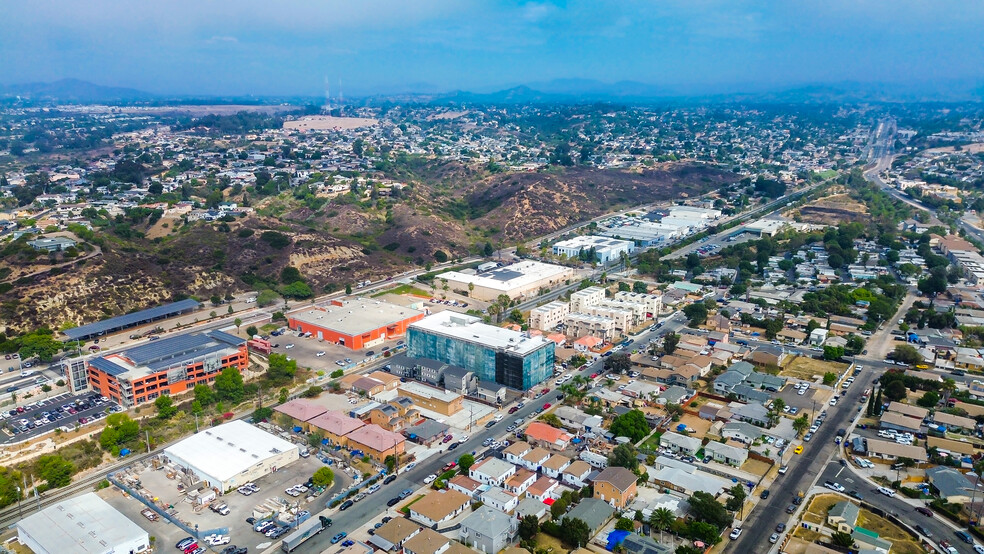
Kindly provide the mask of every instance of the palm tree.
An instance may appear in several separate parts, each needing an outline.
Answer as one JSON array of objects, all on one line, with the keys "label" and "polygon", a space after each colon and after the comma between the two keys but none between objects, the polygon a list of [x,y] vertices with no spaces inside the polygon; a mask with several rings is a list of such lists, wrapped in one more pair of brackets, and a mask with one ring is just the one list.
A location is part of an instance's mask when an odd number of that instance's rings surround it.
[{"label": "palm tree", "polygon": [[947,407],[951,394],[957,390],[956,384],[954,380],[949,378],[945,378],[941,388],[944,392],[943,399],[943,405]]},{"label": "palm tree", "polygon": [[656,528],[660,531],[660,543],[663,539],[663,531],[671,526],[674,520],[676,519],[674,513],[670,510],[666,508],[658,508],[652,512],[649,521],[650,525]]}]

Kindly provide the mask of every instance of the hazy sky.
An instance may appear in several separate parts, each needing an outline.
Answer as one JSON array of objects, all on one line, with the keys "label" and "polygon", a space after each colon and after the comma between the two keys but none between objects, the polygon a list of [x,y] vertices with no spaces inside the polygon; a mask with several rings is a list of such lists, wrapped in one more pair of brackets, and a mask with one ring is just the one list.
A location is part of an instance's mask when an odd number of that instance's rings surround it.
[{"label": "hazy sky", "polygon": [[480,90],[555,79],[578,78],[734,89],[843,81],[920,82],[960,79],[984,80],[984,2],[935,0],[694,0],[527,2],[459,0],[157,0],[32,0],[27,2],[5,1],[0,11],[0,83],[47,81],[69,77],[163,93],[214,94],[323,94],[326,76],[334,90],[340,78],[346,94],[431,88]]}]

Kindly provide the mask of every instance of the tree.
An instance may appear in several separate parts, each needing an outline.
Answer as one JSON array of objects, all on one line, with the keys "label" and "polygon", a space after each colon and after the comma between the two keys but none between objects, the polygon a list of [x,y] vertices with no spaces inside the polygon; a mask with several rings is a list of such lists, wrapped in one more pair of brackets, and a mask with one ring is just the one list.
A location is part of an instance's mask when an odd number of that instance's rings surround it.
[{"label": "tree", "polygon": [[696,327],[705,323],[707,319],[708,311],[706,305],[702,302],[697,302],[686,306],[683,310],[684,314],[689,318],[688,324],[692,327]]},{"label": "tree", "polygon": [[334,475],[332,471],[329,467],[321,467],[312,475],[312,483],[317,486],[328,488],[333,484],[334,479]]},{"label": "tree", "polygon": [[892,401],[900,401],[907,397],[907,389],[902,381],[898,380],[893,380],[883,387],[885,397]]},{"label": "tree", "polygon": [[475,457],[471,454],[463,454],[458,460],[458,464],[463,474],[467,474],[470,467],[475,463]]},{"label": "tree", "polygon": [[823,360],[838,360],[844,356],[844,348],[839,346],[834,346],[825,345],[823,348]]},{"label": "tree", "polygon": [[637,442],[649,434],[651,430],[643,412],[637,409],[633,409],[626,413],[615,418],[609,428],[610,432],[617,437],[622,436],[629,437],[633,443]]},{"label": "tree", "polygon": [[[241,319],[237,317],[237,318],[234,319],[234,325],[237,327],[237,333],[243,323]],[[231,305],[230,308],[231,310]]]},{"label": "tree", "polygon": [[866,416],[870,418],[874,416],[874,401],[875,395],[873,394],[869,394],[866,410]]},{"label": "tree", "polygon": [[927,408],[935,408],[939,402],[940,398],[939,394],[934,391],[927,391],[917,400],[916,405]]},{"label": "tree", "polygon": [[650,516],[649,522],[651,526],[659,530],[660,534],[660,543],[662,540],[662,535],[663,531],[669,528],[676,519],[676,518],[673,512],[667,508],[659,508],[653,510]]},{"label": "tree", "polygon": [[37,467],[40,475],[48,484],[50,488],[56,488],[65,486],[70,484],[74,468],[73,464],[63,458],[58,454],[40,456],[37,462]]},{"label": "tree", "polygon": [[269,366],[267,373],[268,377],[275,382],[289,381],[293,379],[297,369],[297,364],[296,360],[288,360],[286,355],[283,354],[271,353],[268,358]]},{"label": "tree", "polygon": [[8,506],[18,501],[21,497],[20,487],[22,476],[20,472],[12,468],[0,467],[0,508]]},{"label": "tree", "polygon": [[590,528],[587,523],[577,518],[564,517],[560,525],[561,531],[561,540],[570,546],[578,548],[586,545],[590,537]]},{"label": "tree", "polygon": [[639,462],[636,456],[637,452],[634,446],[630,444],[621,444],[614,448],[608,458],[608,462],[609,466],[626,468],[634,472],[637,470]]},{"label": "tree", "polygon": [[257,327],[250,325],[252,326],[248,326],[246,330],[246,334],[250,337],[252,337],[258,334],[258,330]]},{"label": "tree", "polygon": [[797,435],[802,435],[804,431],[810,427],[810,422],[805,413],[799,417],[794,420],[792,424],[794,429],[797,433]]},{"label": "tree", "polygon": [[606,371],[622,372],[627,371],[632,367],[631,359],[628,353],[622,352],[618,352],[606,358],[603,366]]},{"label": "tree", "polygon": [[171,396],[163,395],[157,398],[154,403],[158,413],[158,419],[167,420],[174,416],[177,412],[177,408],[170,397]]},{"label": "tree", "polygon": [[18,341],[20,345],[18,352],[21,359],[29,359],[36,356],[43,362],[48,362],[52,361],[54,355],[58,353],[62,346],[61,342],[55,339],[51,330],[47,328],[42,328],[22,336]]},{"label": "tree", "polygon": [[696,547],[688,544],[681,544],[674,550],[674,554],[704,554],[705,550]]},{"label": "tree", "polygon": [[113,451],[121,445],[136,438],[139,434],[139,424],[124,413],[115,413],[110,415],[106,419],[106,425],[100,436],[100,444],[102,448],[109,451]]},{"label": "tree", "polygon": [[929,277],[924,278],[918,281],[917,286],[918,290],[928,296],[934,296],[945,291],[947,287],[947,281],[945,271],[938,271],[934,269]]},{"label": "tree", "polygon": [[742,483],[737,483],[727,491],[730,495],[730,496],[725,505],[726,509],[732,512],[737,512],[741,510],[747,495],[744,484]]},{"label": "tree", "polygon": [[524,540],[531,540],[539,533],[539,521],[537,517],[531,514],[523,517],[519,522],[518,531],[519,536]]},{"label": "tree", "polygon": [[616,521],[615,528],[616,530],[629,531],[634,531],[635,526],[633,520],[625,517],[621,517]]},{"label": "tree", "polygon": [[567,508],[569,505],[569,501],[563,497],[556,500],[551,506],[551,519],[557,520],[566,513]]},{"label": "tree", "polygon": [[192,414],[198,416],[202,415],[204,411],[201,402],[195,399],[192,403],[191,408]]},{"label": "tree", "polygon": [[828,386],[834,384],[837,379],[837,374],[834,372],[825,372],[823,376],[823,384]]},{"label": "tree", "polygon": [[493,247],[490,242],[487,241],[484,246],[483,251],[483,253],[485,257],[491,257],[494,253],[495,251]]},{"label": "tree", "polygon": [[896,346],[893,352],[893,359],[897,361],[912,365],[915,364],[919,364],[923,362],[923,358],[915,347],[905,344],[901,344]]},{"label": "tree", "polygon": [[208,385],[202,384],[196,384],[194,388],[194,394],[195,400],[199,402],[204,407],[212,404],[215,400],[215,395],[212,389]]},{"label": "tree", "polygon": [[880,415],[883,407],[882,388],[879,388],[877,392],[877,396],[874,403],[874,411],[873,415],[878,416]]},{"label": "tree", "polygon": [[217,376],[214,382],[215,390],[217,398],[224,401],[229,401],[236,405],[244,399],[245,393],[242,375],[236,367],[227,367]]},{"label": "tree", "polygon": [[664,336],[663,349],[664,353],[671,354],[675,351],[678,344],[681,338],[679,334],[675,333],[671,333]]},{"label": "tree", "polygon": [[632,287],[632,291],[635,293],[644,294],[648,294],[648,286],[645,282],[641,281],[634,281]]},{"label": "tree", "polygon": [[702,491],[697,491],[691,497],[689,501],[689,514],[698,521],[705,522],[715,526],[720,530],[730,525],[734,518],[729,514],[724,505],[719,502],[709,493]]},{"label": "tree", "polygon": [[352,288],[351,284],[347,283],[345,286],[345,294],[347,295],[351,295],[352,293]]},{"label": "tree", "polygon": [[850,548],[854,545],[854,541],[853,536],[849,533],[839,531],[835,532],[831,535],[831,540],[833,544],[842,548]]}]

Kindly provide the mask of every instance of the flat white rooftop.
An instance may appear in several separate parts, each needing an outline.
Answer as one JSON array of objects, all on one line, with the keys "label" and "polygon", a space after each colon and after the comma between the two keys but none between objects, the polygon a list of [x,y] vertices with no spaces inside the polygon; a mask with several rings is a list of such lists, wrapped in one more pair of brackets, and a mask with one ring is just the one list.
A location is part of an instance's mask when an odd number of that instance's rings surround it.
[{"label": "flat white rooftop", "polygon": [[149,544],[148,533],[97,495],[91,492],[78,496],[68,498],[23,519],[17,523],[17,528],[42,546],[47,552],[70,553],[94,553],[111,552],[114,548],[128,544],[143,537],[148,540],[143,544]]},{"label": "flat white rooftop", "polygon": [[555,243],[553,248],[566,249],[581,249],[593,247],[600,251],[615,249],[630,249],[634,248],[634,242],[621,240],[608,237],[588,235],[584,235]]},{"label": "flat white rooftop", "polygon": [[553,344],[540,336],[527,336],[519,332],[482,323],[478,317],[447,311],[443,311],[411,324],[410,329],[416,329],[476,344],[480,344],[494,349],[515,352],[522,355],[533,351],[547,344]]},{"label": "flat white rooftop", "polygon": [[289,314],[289,318],[345,335],[357,335],[392,325],[423,314],[423,312],[407,307],[394,304],[387,302],[360,298],[344,301],[344,306],[329,305],[322,308],[315,308]]},{"label": "flat white rooftop", "polygon": [[532,285],[545,279],[558,278],[573,274],[573,269],[561,266],[528,260],[475,275],[471,275],[455,271],[447,272],[437,275],[436,280],[445,279],[449,281],[472,283],[476,286],[505,292]]},{"label": "flat white rooftop", "polygon": [[165,449],[165,453],[185,461],[206,474],[225,481],[268,458],[298,447],[289,442],[240,420],[236,420],[219,426],[206,429]]}]

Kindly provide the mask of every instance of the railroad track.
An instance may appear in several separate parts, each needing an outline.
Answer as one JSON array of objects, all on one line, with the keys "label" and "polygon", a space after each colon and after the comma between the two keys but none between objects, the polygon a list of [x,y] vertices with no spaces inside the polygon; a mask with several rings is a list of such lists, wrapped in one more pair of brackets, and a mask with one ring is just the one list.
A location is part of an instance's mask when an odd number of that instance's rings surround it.
[{"label": "railroad track", "polygon": [[95,489],[96,484],[105,479],[108,474],[133,464],[150,458],[158,454],[156,450],[151,452],[130,457],[115,463],[86,478],[76,481],[65,487],[50,490],[40,494],[40,500],[32,496],[22,499],[19,507],[16,503],[0,510],[0,529],[12,528],[17,521],[39,511],[39,504],[41,509],[79,493],[87,489]]}]

